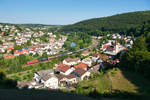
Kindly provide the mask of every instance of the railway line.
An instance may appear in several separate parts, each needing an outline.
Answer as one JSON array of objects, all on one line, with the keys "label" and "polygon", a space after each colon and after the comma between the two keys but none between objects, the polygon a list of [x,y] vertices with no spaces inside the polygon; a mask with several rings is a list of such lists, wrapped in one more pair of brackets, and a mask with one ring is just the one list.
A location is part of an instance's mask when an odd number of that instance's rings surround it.
[{"label": "railway line", "polygon": [[48,57],[48,59],[47,60],[34,63],[29,64],[25,64],[21,67],[24,68],[30,66],[36,65],[40,63],[43,63],[51,61],[53,59],[61,57],[67,55],[73,55],[77,53],[82,51],[91,49],[97,46],[98,45],[98,41],[95,39],[93,39],[93,44],[91,46],[84,48],[71,52],[66,53],[57,55],[55,56]]}]

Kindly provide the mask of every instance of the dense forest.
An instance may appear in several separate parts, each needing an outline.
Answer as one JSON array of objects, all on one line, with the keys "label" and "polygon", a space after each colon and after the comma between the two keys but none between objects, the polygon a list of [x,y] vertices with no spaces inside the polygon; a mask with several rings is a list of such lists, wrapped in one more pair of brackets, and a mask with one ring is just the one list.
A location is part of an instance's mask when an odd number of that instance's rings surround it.
[{"label": "dense forest", "polygon": [[145,24],[144,22],[142,29],[140,30],[143,30],[143,34],[137,38],[134,42],[133,48],[128,51],[121,56],[121,67],[137,72],[143,74],[143,76],[147,77],[149,80],[150,75],[149,70],[150,72],[150,22],[146,22]]},{"label": "dense forest", "polygon": [[147,21],[150,20],[150,11],[141,11],[137,12],[133,12],[121,14],[119,14],[107,17],[100,18],[96,18],[83,21],[76,23],[72,25],[63,26],[59,31],[68,32],[73,32],[71,31],[78,32],[86,32],[90,34],[91,35],[100,35],[104,32],[114,32],[128,34],[134,33],[134,35],[136,35],[140,33],[139,27],[143,27],[141,25],[142,23]]}]

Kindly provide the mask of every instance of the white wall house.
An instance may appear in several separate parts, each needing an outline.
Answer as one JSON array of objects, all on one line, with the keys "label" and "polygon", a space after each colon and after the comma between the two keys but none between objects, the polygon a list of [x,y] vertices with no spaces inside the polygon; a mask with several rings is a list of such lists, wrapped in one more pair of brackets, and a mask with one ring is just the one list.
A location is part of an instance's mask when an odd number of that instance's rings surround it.
[{"label": "white wall house", "polygon": [[84,63],[88,65],[90,68],[92,66],[92,62],[91,58],[86,58],[82,60],[82,63]]},{"label": "white wall house", "polygon": [[88,71],[83,70],[85,69],[77,68],[76,70],[71,73],[74,74],[78,79],[80,81],[84,80],[87,76],[87,79],[90,75],[90,72]]},{"label": "white wall house", "polygon": [[[63,78],[59,81],[61,82],[66,81],[68,83],[72,84],[73,83],[77,83],[77,78],[75,77],[67,77],[67,76]],[[70,74],[69,76],[71,76]]]},{"label": "white wall house", "polygon": [[34,78],[37,83],[42,84],[40,83],[44,84],[44,87],[46,87],[54,89],[58,88],[58,79],[54,74],[53,70],[44,70],[34,73]]},{"label": "white wall house", "polygon": [[63,59],[63,64],[71,66],[71,65],[75,65],[81,62],[80,59],[81,58],[68,58],[64,60]]},{"label": "white wall house", "polygon": [[49,80],[43,81],[43,82],[46,88],[47,87],[55,89],[58,88],[58,78],[54,76],[53,76],[48,79]]},{"label": "white wall house", "polygon": [[86,72],[82,75],[80,79],[83,80],[84,80],[85,77],[89,77],[90,76],[90,72],[86,71],[88,72]]},{"label": "white wall house", "polygon": [[71,68],[66,69],[60,68],[62,69],[59,69],[61,74],[66,75],[68,75],[75,70],[72,66]]},{"label": "white wall house", "polygon": [[92,56],[92,61],[95,62],[99,59],[99,56]]}]

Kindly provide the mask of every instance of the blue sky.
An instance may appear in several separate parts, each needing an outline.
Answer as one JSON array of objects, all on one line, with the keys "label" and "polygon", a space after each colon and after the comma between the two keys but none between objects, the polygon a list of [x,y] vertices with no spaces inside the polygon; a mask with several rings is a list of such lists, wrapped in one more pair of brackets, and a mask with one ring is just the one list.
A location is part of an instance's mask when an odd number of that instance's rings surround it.
[{"label": "blue sky", "polygon": [[68,24],[72,24],[79,21],[87,19],[100,17],[109,16],[116,14],[127,12],[137,11],[150,10],[150,0],[0,0],[0,22],[17,23],[31,23],[50,24],[62,24],[60,25]]}]

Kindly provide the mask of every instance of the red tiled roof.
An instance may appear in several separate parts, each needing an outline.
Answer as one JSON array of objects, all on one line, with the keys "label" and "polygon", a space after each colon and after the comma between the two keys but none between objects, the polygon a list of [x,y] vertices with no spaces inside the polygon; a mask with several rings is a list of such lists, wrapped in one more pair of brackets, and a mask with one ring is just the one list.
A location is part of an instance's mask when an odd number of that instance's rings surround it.
[{"label": "red tiled roof", "polygon": [[59,67],[58,69],[61,71],[65,72],[70,69],[70,66],[66,66],[64,67]]},{"label": "red tiled roof", "polygon": [[16,50],[15,49],[14,54],[20,54],[29,53],[29,51],[24,49],[25,50],[20,51]]},{"label": "red tiled roof", "polygon": [[75,60],[75,62],[80,60],[80,58],[69,58],[65,59],[66,61],[67,62],[74,62]]},{"label": "red tiled roof", "polygon": [[81,76],[85,73],[87,72],[85,70],[80,68],[77,68],[73,71],[76,73]]},{"label": "red tiled roof", "polygon": [[75,65],[72,67],[77,68],[83,68],[83,69],[88,67],[88,65],[83,63],[78,64],[80,65]]},{"label": "red tiled roof", "polygon": [[7,50],[11,50],[15,48],[7,48]]},{"label": "red tiled roof", "polygon": [[12,58],[15,56],[11,55],[6,56],[3,58],[7,59]]},{"label": "red tiled roof", "polygon": [[81,53],[84,54],[88,54],[90,52],[87,50],[85,50]]},{"label": "red tiled roof", "polygon": [[108,48],[109,45],[104,45],[103,47],[104,49]]},{"label": "red tiled roof", "polygon": [[70,75],[64,76],[68,79],[76,78],[76,76],[72,74],[68,74]]}]

